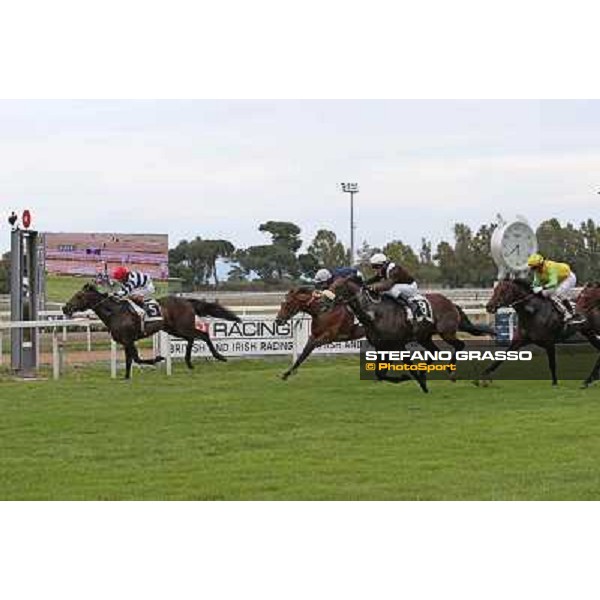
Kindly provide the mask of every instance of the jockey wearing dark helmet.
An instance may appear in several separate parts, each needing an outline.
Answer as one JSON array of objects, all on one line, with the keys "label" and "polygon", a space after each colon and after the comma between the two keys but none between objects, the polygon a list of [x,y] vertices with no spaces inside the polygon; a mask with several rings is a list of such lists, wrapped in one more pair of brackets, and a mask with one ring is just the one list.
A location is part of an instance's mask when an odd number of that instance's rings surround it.
[{"label": "jockey wearing dark helmet", "polygon": [[325,268],[320,269],[315,275],[314,282],[316,290],[315,294],[320,294],[325,302],[325,306],[331,306],[335,300],[335,293],[328,289],[333,284],[336,279],[343,278],[352,278],[352,280],[362,285],[364,282],[363,274],[355,267],[344,266],[342,267],[337,267],[332,270]]},{"label": "jockey wearing dark helmet", "polygon": [[331,270],[324,268],[320,269],[315,275],[314,280],[315,288],[321,290],[326,290],[337,278],[346,278],[351,277],[356,280],[361,282],[363,281],[363,277],[359,270],[355,267],[343,266],[345,267],[337,267]]}]

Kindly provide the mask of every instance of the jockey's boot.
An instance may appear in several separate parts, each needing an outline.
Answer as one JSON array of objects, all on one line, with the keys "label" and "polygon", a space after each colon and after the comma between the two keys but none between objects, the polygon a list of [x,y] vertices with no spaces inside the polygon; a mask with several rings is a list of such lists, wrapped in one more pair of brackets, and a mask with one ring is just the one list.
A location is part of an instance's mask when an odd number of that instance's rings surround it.
[{"label": "jockey's boot", "polygon": [[563,320],[564,326],[579,326],[585,324],[586,318],[579,314],[575,313],[568,301],[554,297],[553,300],[555,305],[561,313]]},{"label": "jockey's boot", "polygon": [[139,303],[132,299],[128,299],[129,302],[135,313],[139,316],[140,320],[140,328],[143,335],[145,335],[145,319],[146,315],[143,307]]}]

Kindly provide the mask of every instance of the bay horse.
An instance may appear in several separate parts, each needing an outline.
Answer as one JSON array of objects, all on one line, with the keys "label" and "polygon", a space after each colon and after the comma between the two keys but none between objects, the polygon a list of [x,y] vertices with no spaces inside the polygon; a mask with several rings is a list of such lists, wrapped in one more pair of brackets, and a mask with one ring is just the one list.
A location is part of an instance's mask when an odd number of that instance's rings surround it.
[{"label": "bay horse", "polygon": [[161,356],[150,360],[140,358],[135,342],[163,330],[171,335],[185,339],[187,343],[185,359],[188,368],[193,369],[191,358],[194,341],[199,339],[205,342],[213,356],[222,362],[227,360],[214,346],[207,331],[198,329],[196,323],[196,317],[209,316],[230,321],[241,322],[239,317],[219,304],[202,300],[180,298],[175,296],[167,296],[158,299],[163,319],[159,321],[147,323],[142,332],[139,316],[133,313],[127,302],[113,295],[102,292],[93,283],[88,283],[63,306],[63,313],[70,317],[76,312],[92,310],[104,324],[115,341],[123,346],[126,360],[126,379],[130,379],[132,363],[154,365],[164,360]]},{"label": "bay horse", "polygon": [[[600,282],[587,283],[576,300],[576,308],[577,312],[586,317],[586,323],[584,329],[596,334],[600,334]],[[588,387],[594,381],[600,379],[600,356],[588,378],[583,383],[583,387]]]},{"label": "bay horse", "polygon": [[[495,331],[487,326],[473,324],[461,308],[440,293],[424,294],[431,306],[433,321],[424,321],[414,325],[408,318],[405,310],[397,301],[384,295],[375,295],[365,287],[350,279],[337,279],[330,288],[339,300],[346,302],[365,329],[367,339],[376,350],[404,350],[408,342],[417,342],[428,351],[435,352],[439,350],[432,338],[436,333],[453,348],[453,357],[455,352],[465,349],[465,342],[457,337],[457,332],[464,332],[477,336],[495,336]],[[417,381],[423,392],[428,393],[425,376],[422,372],[409,371]],[[406,380],[406,376],[399,379],[390,377],[384,372],[376,371],[377,378],[395,383]]]},{"label": "bay horse", "polygon": [[330,343],[355,340],[365,337],[365,328],[356,323],[353,315],[344,304],[337,304],[330,310],[325,310],[321,298],[314,288],[306,286],[290,289],[281,305],[276,317],[276,324],[283,324],[300,312],[307,314],[312,317],[310,334],[306,344],[299,356],[291,367],[281,375],[282,379],[286,380],[291,376],[316,348]]},{"label": "bay horse", "polygon": [[[556,343],[564,341],[579,331],[595,348],[600,350],[600,338],[587,324],[570,326],[566,328],[561,316],[550,299],[534,293],[529,281],[521,279],[506,279],[499,282],[494,289],[492,297],[486,306],[486,311],[494,315],[500,307],[513,308],[518,316],[518,326],[508,350],[517,350],[529,344],[533,344],[545,349],[547,356],[553,386],[557,385],[556,362]],[[486,378],[496,370],[504,361],[495,361],[482,372],[482,379]]]}]

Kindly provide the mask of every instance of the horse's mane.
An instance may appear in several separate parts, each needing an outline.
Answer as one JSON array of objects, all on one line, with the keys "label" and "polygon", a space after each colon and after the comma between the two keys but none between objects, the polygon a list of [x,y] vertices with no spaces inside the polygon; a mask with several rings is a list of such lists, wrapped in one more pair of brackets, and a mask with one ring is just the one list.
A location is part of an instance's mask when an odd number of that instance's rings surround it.
[{"label": "horse's mane", "polygon": [[522,278],[505,278],[505,281],[509,281],[512,282],[520,288],[521,290],[526,291],[530,291],[531,289],[531,283],[529,280]]},{"label": "horse's mane", "polygon": [[106,292],[101,291],[96,284],[92,282],[89,282],[83,285],[82,290],[85,291],[90,291],[95,292],[103,296],[108,296],[108,293]]},{"label": "horse's mane", "polygon": [[302,286],[299,286],[294,288],[289,291],[294,294],[299,293],[311,293],[315,290],[314,286],[306,285]]}]

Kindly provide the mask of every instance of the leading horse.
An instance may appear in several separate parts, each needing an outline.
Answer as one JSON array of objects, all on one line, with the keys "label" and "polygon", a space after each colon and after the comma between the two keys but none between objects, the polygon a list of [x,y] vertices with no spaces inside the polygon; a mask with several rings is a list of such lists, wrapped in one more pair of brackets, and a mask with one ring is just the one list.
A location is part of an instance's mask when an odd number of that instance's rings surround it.
[{"label": "leading horse", "polygon": [[300,355],[291,367],[282,374],[282,379],[286,380],[291,376],[316,348],[330,343],[355,340],[365,337],[364,327],[355,323],[354,316],[343,303],[336,305],[330,310],[325,310],[321,296],[314,288],[306,286],[290,289],[281,305],[276,317],[276,323],[283,324],[300,312],[306,313],[312,317],[310,334],[306,344]]},{"label": "leading horse", "polygon": [[157,300],[161,308],[162,320],[148,323],[142,331],[139,317],[134,313],[128,303],[110,294],[102,292],[94,284],[88,283],[63,306],[63,313],[70,317],[76,312],[92,310],[105,325],[109,331],[112,338],[124,347],[126,362],[125,379],[130,379],[132,363],[153,365],[163,360],[163,358],[145,359],[140,358],[135,342],[163,330],[172,335],[187,340],[185,359],[188,368],[193,369],[191,358],[194,341],[199,339],[205,342],[214,357],[222,362],[227,360],[214,346],[207,331],[198,328],[197,317],[209,316],[230,321],[241,322],[236,314],[217,303],[193,299],[186,299],[173,296],[162,297]]}]

